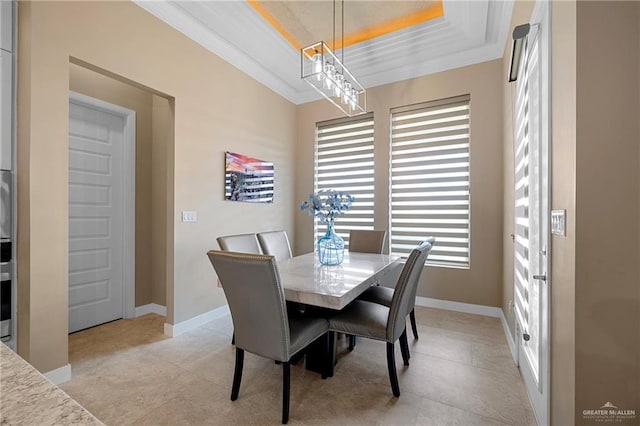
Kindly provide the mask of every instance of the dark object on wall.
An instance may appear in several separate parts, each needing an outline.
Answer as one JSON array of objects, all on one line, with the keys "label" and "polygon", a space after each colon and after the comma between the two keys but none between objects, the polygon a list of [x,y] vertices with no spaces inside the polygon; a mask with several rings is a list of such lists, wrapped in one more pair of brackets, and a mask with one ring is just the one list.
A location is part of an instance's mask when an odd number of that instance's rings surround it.
[{"label": "dark object on wall", "polygon": [[521,60],[527,35],[529,34],[530,28],[530,24],[522,24],[514,28],[513,35],[513,42],[511,58],[509,77],[509,83],[517,80]]},{"label": "dark object on wall", "polygon": [[274,190],[274,167],[273,163],[257,159],[252,157],[230,152],[226,152],[225,195],[225,200],[264,203],[272,203]]}]

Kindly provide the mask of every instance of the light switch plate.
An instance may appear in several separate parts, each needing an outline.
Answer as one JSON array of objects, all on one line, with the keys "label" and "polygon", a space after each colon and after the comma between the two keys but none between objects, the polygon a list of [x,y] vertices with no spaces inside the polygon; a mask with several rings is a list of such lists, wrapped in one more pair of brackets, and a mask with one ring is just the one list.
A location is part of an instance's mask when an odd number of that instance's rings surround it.
[{"label": "light switch plate", "polygon": [[197,222],[197,215],[196,211],[182,211],[182,222],[188,223],[192,223]]},{"label": "light switch plate", "polygon": [[566,210],[551,210],[551,232],[553,235],[566,236]]}]

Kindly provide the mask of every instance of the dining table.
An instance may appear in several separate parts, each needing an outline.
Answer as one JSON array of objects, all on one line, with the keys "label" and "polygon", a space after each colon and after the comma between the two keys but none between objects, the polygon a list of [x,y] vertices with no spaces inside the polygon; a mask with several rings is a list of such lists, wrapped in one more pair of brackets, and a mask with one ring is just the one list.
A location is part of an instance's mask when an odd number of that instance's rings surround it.
[{"label": "dining table", "polygon": [[277,265],[286,300],[328,309],[340,310],[354,300],[370,286],[377,285],[400,264],[400,256],[383,254],[351,252],[345,251],[343,262],[338,265],[324,265],[319,262],[318,257],[315,253],[309,253],[280,261]]},{"label": "dining table", "polygon": [[[383,254],[351,252],[345,251],[343,261],[338,265],[324,265],[319,262],[318,257],[315,253],[309,253],[284,260],[277,263],[280,280],[287,301],[294,302],[313,307],[326,309],[325,313],[330,315],[331,311],[340,311],[359,296],[369,287],[384,282],[388,275],[397,275],[397,269],[402,267],[400,256]],[[324,374],[328,356],[332,358],[331,363],[335,363],[336,353],[328,354],[329,343],[327,339],[319,339],[310,345],[305,352],[305,366],[309,370]]]}]

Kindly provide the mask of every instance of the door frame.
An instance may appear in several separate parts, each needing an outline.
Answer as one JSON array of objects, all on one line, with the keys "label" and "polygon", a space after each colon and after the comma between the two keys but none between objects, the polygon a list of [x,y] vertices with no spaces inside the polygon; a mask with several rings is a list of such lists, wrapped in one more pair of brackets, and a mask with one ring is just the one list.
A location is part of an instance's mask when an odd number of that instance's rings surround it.
[{"label": "door frame", "polygon": [[122,310],[124,318],[135,318],[135,200],[136,126],[136,111],[103,101],[77,92],[69,91],[69,103],[92,108],[120,116],[124,119],[123,139],[124,143],[123,152],[123,207],[122,211],[123,219],[122,239],[124,247],[122,253],[123,277],[123,303]]}]

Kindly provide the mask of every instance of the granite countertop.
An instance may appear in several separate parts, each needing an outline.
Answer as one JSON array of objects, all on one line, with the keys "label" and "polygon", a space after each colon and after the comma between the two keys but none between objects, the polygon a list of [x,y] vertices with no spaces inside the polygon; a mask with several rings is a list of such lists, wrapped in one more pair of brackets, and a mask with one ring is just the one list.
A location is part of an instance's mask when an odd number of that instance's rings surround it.
[{"label": "granite countertop", "polygon": [[104,425],[100,421],[58,387],[52,383],[33,367],[11,350],[4,343],[0,343],[0,425],[67,425],[71,424],[94,425]]}]

